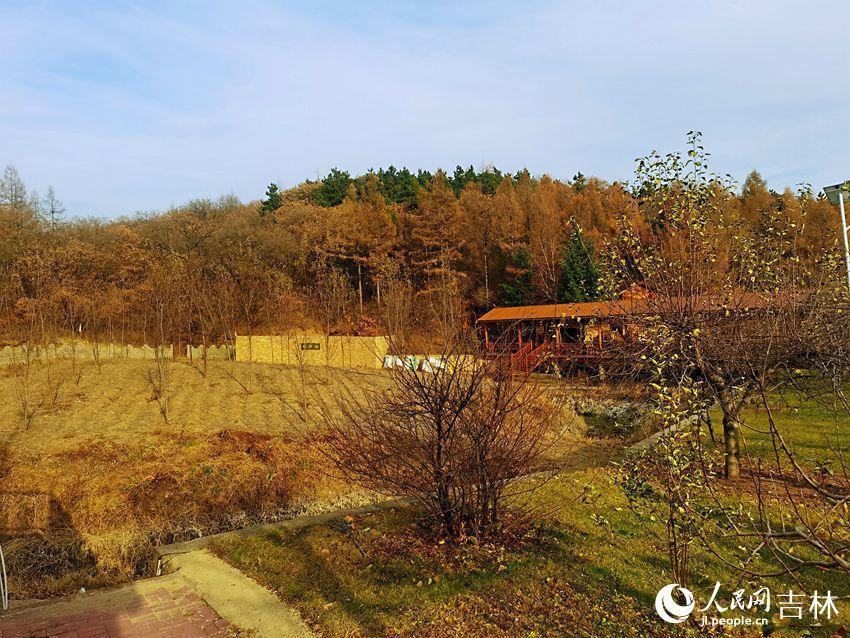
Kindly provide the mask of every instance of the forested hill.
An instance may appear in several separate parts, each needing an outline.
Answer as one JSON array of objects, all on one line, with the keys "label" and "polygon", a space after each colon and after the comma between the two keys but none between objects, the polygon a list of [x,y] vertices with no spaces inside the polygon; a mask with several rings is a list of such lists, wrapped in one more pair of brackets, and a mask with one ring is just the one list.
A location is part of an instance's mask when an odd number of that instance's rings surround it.
[{"label": "forested hill", "polygon": [[[570,180],[459,167],[451,174],[388,168],[355,177],[335,169],[321,180],[282,190],[272,183],[261,200],[245,204],[231,196],[215,200],[196,200],[163,213],[113,221],[64,220],[62,205],[51,189],[43,200],[31,195],[13,167],[8,167],[0,185],[0,320],[5,341],[15,341],[22,325],[57,333],[87,330],[118,340],[151,340],[154,325],[162,338],[223,340],[232,333],[276,329],[299,323],[323,324],[330,331],[366,332],[379,330],[392,282],[410,287],[413,307],[399,309],[424,324],[441,311],[431,296],[449,291],[458,311],[470,316],[498,304],[588,300],[599,296],[598,277],[607,240],[625,220],[644,233],[662,224],[639,190],[579,174]],[[738,191],[717,184],[716,196],[728,218],[738,219],[745,232],[757,233],[775,211],[799,220],[812,255],[835,245],[837,216],[826,200],[808,191],[773,193],[755,171]]]}]

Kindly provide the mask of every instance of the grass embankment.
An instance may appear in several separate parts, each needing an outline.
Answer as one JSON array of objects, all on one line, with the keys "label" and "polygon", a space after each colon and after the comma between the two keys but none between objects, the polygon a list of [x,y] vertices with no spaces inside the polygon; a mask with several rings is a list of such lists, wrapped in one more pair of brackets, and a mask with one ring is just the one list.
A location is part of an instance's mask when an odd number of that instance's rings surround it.
[{"label": "grass embankment", "polygon": [[155,544],[268,520],[289,508],[313,507],[317,502],[336,499],[351,491],[322,475],[319,455],[298,443],[291,424],[298,419],[283,414],[293,406],[300,411],[306,385],[310,397],[329,396],[334,385],[345,381],[359,387],[385,383],[384,375],[319,369],[305,371],[304,384],[298,370],[254,364],[211,362],[206,376],[186,363],[171,363],[165,396],[169,398],[168,423],[164,419],[149,380],[153,361],[109,360],[100,367],[85,363],[78,381],[68,361],[35,366],[27,385],[31,404],[39,406],[28,429],[21,418],[22,370],[0,367],[0,539],[6,551],[12,594],[17,597],[42,597],[123,580],[149,572]]},{"label": "grass embankment", "polygon": [[[546,484],[536,496],[545,515],[521,538],[502,546],[476,545],[452,547],[421,535],[412,510],[378,514],[353,520],[355,533],[367,556],[362,557],[347,537],[326,526],[229,542],[216,546],[217,553],[275,591],[325,636],[630,636],[675,635],[695,630],[661,623],[653,609],[657,589],[670,582],[663,522],[634,515],[615,482],[616,469],[607,465],[607,459],[617,442],[600,443],[596,454],[569,468],[559,479]],[[695,549],[692,557],[693,587],[697,601],[707,602],[716,581],[722,582],[721,597],[728,602],[731,592],[742,587],[749,593],[762,586],[769,586],[774,595],[802,587],[789,577],[740,578],[709,553]],[[809,404],[780,412],[784,427],[791,427],[813,458],[824,455],[829,445],[823,435],[835,428],[831,414]],[[839,615],[824,626],[807,626],[813,619],[806,608],[803,624],[779,620],[774,598],[769,629],[777,635],[833,636],[836,626],[850,619],[850,603],[838,601]],[[804,587],[843,596],[850,594],[850,586],[843,574],[811,571],[800,576]],[[744,499],[735,483],[724,488],[729,499]],[[737,545],[733,539],[722,545],[726,556],[734,559]],[[763,635],[760,627],[736,631],[746,635]],[[758,426],[759,413],[750,409],[746,419]],[[751,432],[751,451],[765,437]]]}]

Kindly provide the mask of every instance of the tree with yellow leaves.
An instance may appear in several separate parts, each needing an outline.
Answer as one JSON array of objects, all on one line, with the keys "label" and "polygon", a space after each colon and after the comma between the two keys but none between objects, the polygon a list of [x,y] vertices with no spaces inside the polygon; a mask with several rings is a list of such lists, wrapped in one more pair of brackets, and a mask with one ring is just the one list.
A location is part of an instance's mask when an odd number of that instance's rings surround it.
[{"label": "tree with yellow leaves", "polygon": [[358,297],[361,315],[364,301],[363,268],[375,269],[391,248],[396,235],[396,229],[385,201],[378,189],[378,183],[375,175],[369,175],[359,187],[351,182],[345,200],[331,219],[323,248],[327,255],[333,257],[352,262],[356,265]]}]

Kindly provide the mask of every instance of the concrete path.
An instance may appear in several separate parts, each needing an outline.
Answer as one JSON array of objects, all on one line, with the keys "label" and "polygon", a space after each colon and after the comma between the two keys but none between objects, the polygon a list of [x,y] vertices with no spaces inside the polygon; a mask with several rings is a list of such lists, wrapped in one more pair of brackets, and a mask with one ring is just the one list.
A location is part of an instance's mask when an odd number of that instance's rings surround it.
[{"label": "concrete path", "polygon": [[19,603],[8,612],[0,616],[0,638],[231,638],[243,636],[253,638],[308,638],[314,635],[300,618],[272,593],[223,561],[203,550],[170,556],[165,563],[166,575],[140,581],[118,588],[77,595],[57,600]]},{"label": "concrete path", "polygon": [[170,556],[164,569],[174,570],[220,615],[258,638],[307,638],[314,635],[295,612],[289,610],[278,597],[217,557],[202,550]]},{"label": "concrete path", "polygon": [[19,604],[0,616],[0,638],[223,638],[245,635],[238,628],[215,612],[189,585],[186,580],[176,574],[160,578],[144,580],[118,588],[77,595],[58,600]]}]

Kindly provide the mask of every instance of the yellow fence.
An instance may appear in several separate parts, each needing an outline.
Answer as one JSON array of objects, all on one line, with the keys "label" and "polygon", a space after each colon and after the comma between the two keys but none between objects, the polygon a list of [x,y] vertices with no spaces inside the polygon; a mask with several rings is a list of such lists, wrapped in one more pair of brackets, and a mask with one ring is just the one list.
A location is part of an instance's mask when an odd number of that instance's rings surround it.
[{"label": "yellow fence", "polygon": [[[360,368],[377,369],[382,367],[388,350],[386,337],[332,336],[326,339],[321,333],[291,333],[286,335],[237,336],[235,346],[235,360],[240,361],[249,361],[290,365],[327,365],[340,368]],[[155,351],[153,347],[110,344],[99,344],[96,348],[81,339],[75,342],[63,341],[35,348],[29,352],[29,358],[40,361],[77,359],[90,361],[98,358],[107,359],[155,359]],[[0,347],[0,366],[26,361],[28,354],[24,347]],[[207,349],[207,358],[211,360],[228,360],[234,358],[234,346],[212,346]],[[189,347],[183,356],[197,360],[203,358],[202,348]],[[166,351],[169,356],[175,356],[174,348],[169,346]]]},{"label": "yellow fence", "polygon": [[326,365],[339,368],[358,368],[377,369],[383,367],[384,359],[389,349],[386,337],[334,336],[327,337],[317,333],[291,333],[282,335],[236,336],[236,361],[248,361],[289,365]]},{"label": "yellow fence", "polygon": [[[72,359],[86,360],[123,358],[134,359],[153,359],[155,355],[154,347],[146,346],[135,346],[106,343],[95,346],[88,342],[82,340],[76,341],[62,340],[57,342],[32,348],[29,353],[29,358],[43,361],[49,359],[55,360]],[[24,347],[17,346],[0,347],[0,365],[25,362],[28,354]],[[167,352],[171,353],[171,346]]]}]

